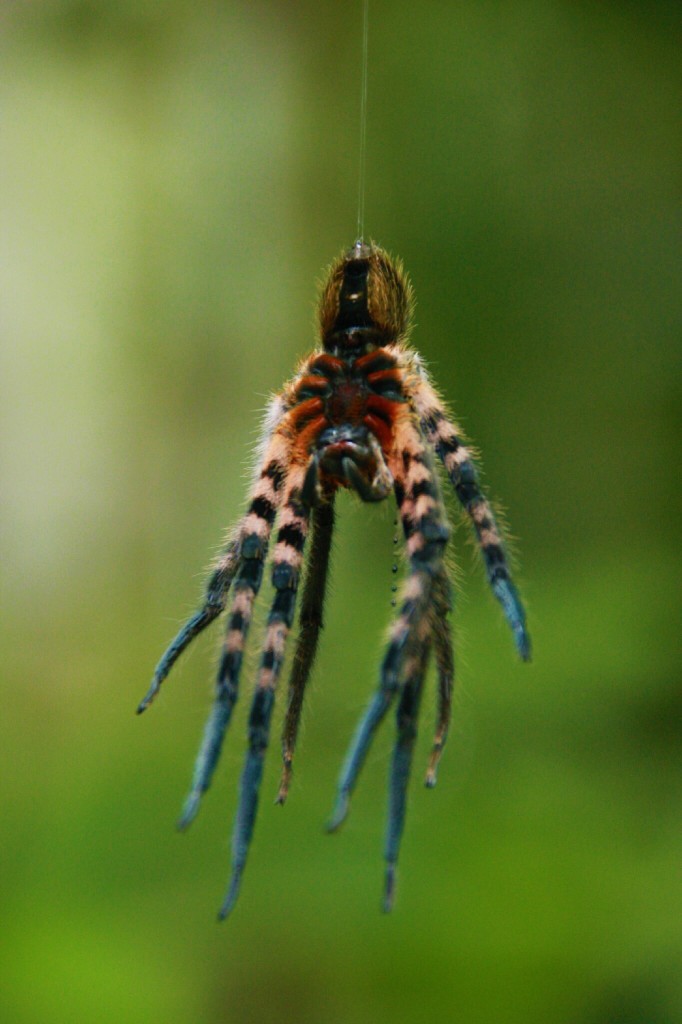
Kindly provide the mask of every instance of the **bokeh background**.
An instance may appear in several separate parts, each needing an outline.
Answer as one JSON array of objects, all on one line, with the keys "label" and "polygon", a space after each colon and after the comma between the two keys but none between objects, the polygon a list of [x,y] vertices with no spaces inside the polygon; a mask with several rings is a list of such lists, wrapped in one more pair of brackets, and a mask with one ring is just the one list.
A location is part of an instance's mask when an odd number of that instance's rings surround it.
[{"label": "bokeh background", "polygon": [[315,279],[355,234],[361,25],[360,3],[6,0],[0,12],[1,197],[2,690],[1,1019],[14,1024],[73,1022],[299,1024],[452,1020],[488,1024],[671,1024],[682,1019],[682,821],[677,438],[680,357],[679,3],[540,0],[416,4],[410,0],[371,0],[366,233],[406,260],[418,297],[416,343],[481,450],[489,489],[508,508],[535,645],[533,665],[520,665],[463,529],[458,529],[458,692],[455,723],[435,792],[420,786],[433,720],[433,685],[424,709],[395,913],[381,916],[382,838],[392,722],[375,742],[345,831],[330,838],[322,830],[349,735],[375,681],[383,631],[391,613],[393,511],[343,498],[325,630],[288,806],[272,806],[279,768],[275,741],[240,904],[225,926],[214,921],[228,875],[229,837],[243,752],[247,700],[242,699],[212,792],[189,836],[173,831],[211,695],[217,629],[184,659],[147,716],[133,715],[160,652],[200,597],[204,567],[241,510],[260,410],[311,344]]}]

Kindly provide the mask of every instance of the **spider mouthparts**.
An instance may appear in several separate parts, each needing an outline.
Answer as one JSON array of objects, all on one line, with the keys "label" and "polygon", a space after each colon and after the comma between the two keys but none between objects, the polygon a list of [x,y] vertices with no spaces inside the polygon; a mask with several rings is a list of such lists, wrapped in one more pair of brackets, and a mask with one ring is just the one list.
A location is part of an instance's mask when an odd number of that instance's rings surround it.
[{"label": "spider mouthparts", "polygon": [[355,490],[361,499],[366,502],[375,502],[383,500],[387,495],[388,491],[381,480],[378,487],[374,481],[368,480],[357,465],[355,461],[345,456],[342,460],[342,468],[347,481]]}]

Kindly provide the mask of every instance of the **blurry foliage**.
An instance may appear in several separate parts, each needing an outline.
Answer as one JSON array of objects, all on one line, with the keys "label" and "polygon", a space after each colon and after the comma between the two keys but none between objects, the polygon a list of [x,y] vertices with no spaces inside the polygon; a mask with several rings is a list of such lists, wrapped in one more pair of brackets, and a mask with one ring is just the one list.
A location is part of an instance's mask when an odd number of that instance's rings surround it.
[{"label": "blurry foliage", "polygon": [[[517,544],[536,648],[534,665],[521,667],[460,530],[458,714],[436,792],[426,794],[414,779],[396,912],[388,920],[378,914],[385,779],[392,727],[387,724],[368,764],[347,830],[331,840],[321,830],[350,730],[374,683],[381,633],[390,613],[392,512],[343,501],[330,606],[290,802],[284,811],[263,803],[240,906],[225,928],[212,922],[227,877],[229,829],[243,747],[244,705],[233,727],[217,782],[190,837],[172,832],[210,695],[211,640],[187,657],[146,719],[132,715],[160,650],[200,594],[200,570],[241,508],[258,411],[310,345],[314,281],[334,254],[354,239],[358,123],[360,13],[344,4],[35,1],[3,4],[0,42],[2,281],[1,395],[3,708],[2,1019],[18,1024],[70,1021],[323,1022],[454,1020],[516,1024],[668,1024],[682,1018],[681,841],[678,500],[675,452],[679,414],[679,4],[550,0],[419,5],[371,0],[367,232],[405,259],[419,297],[416,342],[483,453],[491,492],[504,499]],[[279,754],[274,743],[265,787],[275,791]],[[421,758],[428,748],[432,708],[426,703]]]}]

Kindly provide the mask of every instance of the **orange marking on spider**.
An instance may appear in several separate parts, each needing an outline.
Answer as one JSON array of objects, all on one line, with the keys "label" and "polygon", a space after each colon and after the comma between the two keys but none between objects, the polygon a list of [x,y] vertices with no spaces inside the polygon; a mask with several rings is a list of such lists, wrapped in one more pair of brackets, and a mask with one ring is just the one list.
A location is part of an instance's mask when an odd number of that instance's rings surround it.
[{"label": "orange marking on spider", "polygon": [[333,262],[321,291],[318,310],[319,346],[270,404],[258,449],[260,468],[252,489],[250,506],[214,565],[202,607],[186,624],[164,654],[138,711],[144,711],[155,697],[172,666],[194,637],[226,610],[229,588],[235,586],[218,671],[215,700],[205,731],[179,827],[186,828],[194,818],[215,771],[235,703],[254,603],[260,590],[273,528],[272,577],[273,594],[248,720],[248,741],[233,835],[232,877],[219,917],[225,917],[235,905],[251,842],[277,687],[295,615],[299,580],[303,579],[303,598],[282,741],[283,767],[277,802],[283,803],[289,790],[304,693],[313,666],[322,620],[337,491],[349,490],[364,502],[384,501],[393,492],[405,539],[407,571],[379,673],[377,689],[357,727],[341,773],[329,829],[335,831],[347,815],[351,797],[374,735],[390,707],[397,701],[396,741],[390,770],[384,908],[391,909],[421,691],[432,650],[438,667],[438,705],[435,731],[425,781],[433,787],[449,727],[454,666],[450,624],[450,584],[445,556],[450,531],[434,459],[440,458],[460,502],[475,529],[492,590],[499,601],[522,659],[531,657],[523,607],[512,581],[499,529],[481,489],[470,452],[431,383],[419,355],[408,345],[412,319],[412,287],[400,264],[376,245],[359,242]]}]

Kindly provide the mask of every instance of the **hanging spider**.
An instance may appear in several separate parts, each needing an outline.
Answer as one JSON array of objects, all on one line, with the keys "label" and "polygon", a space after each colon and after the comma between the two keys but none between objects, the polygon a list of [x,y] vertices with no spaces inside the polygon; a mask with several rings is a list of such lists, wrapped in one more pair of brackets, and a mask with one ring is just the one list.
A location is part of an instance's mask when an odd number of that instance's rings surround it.
[{"label": "hanging spider", "polygon": [[530,659],[530,641],[523,608],[511,579],[501,537],[489,504],[480,489],[472,457],[434,389],[417,353],[408,347],[413,302],[411,285],[400,264],[377,246],[359,241],[331,265],[319,302],[320,347],[304,360],[295,376],[271,402],[264,425],[257,476],[247,510],[210,575],[203,607],[187,622],[161,658],[138,714],[149,706],[178,657],[192,640],[226,609],[229,587],[234,589],[218,671],[216,696],[205,730],[179,828],[190,825],[213,775],[236,700],[244,649],[276,519],[278,523],[272,566],[274,593],[248,721],[248,743],[233,834],[231,881],[218,917],[225,918],[236,902],[252,836],[277,684],[283,664],[309,535],[308,564],[303,583],[299,635],[294,655],[282,741],[283,767],[277,801],[283,804],[287,796],[305,689],[318,645],[334,521],[334,497],[339,488],[353,489],[364,502],[379,502],[394,492],[405,539],[408,573],[381,666],[377,691],[358,725],[341,772],[329,830],[337,830],[347,814],[350,799],[373,736],[393,701],[397,699],[397,737],[390,771],[384,909],[391,910],[422,685],[433,647],[438,673],[438,697],[435,735],[425,780],[433,788],[450,721],[454,665],[449,621],[450,585],[444,559],[449,530],[434,459],[437,453],[477,536],[491,588],[502,607],[522,660]]}]

